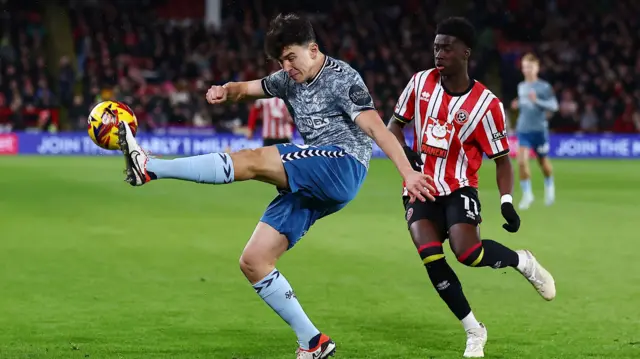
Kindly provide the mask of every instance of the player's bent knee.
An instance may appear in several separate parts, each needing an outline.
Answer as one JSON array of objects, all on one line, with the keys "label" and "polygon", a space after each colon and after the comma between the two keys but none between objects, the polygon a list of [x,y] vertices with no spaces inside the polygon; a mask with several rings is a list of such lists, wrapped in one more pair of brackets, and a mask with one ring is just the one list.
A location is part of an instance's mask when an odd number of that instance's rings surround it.
[{"label": "player's bent knee", "polygon": [[480,242],[464,250],[460,250],[455,253],[457,258],[459,262],[465,265],[472,267],[476,266],[481,262],[484,255],[484,249],[481,242]]},{"label": "player's bent knee", "polygon": [[528,161],[525,159],[521,157],[518,157],[518,165],[520,169],[524,169],[528,168]]},{"label": "player's bent knee", "polygon": [[234,164],[236,173],[240,170],[245,173],[245,177],[254,178],[260,170],[262,165],[261,154],[258,149],[244,149],[230,154]]},{"label": "player's bent knee", "polygon": [[417,248],[419,254],[421,259],[424,265],[428,266],[439,260],[445,259],[444,251],[443,250],[442,243],[438,241],[432,241],[421,246]]},{"label": "player's bent knee", "polygon": [[273,184],[280,187],[286,187],[287,183],[286,176],[278,150],[276,146],[269,146],[256,149],[245,149],[232,153],[231,157],[234,164],[235,179],[246,180],[254,179]]},{"label": "player's bent knee", "polygon": [[260,280],[265,274],[273,270],[275,267],[274,263],[264,260],[265,259],[261,256],[250,252],[244,251],[239,260],[240,268],[244,275],[252,282],[256,282]]}]

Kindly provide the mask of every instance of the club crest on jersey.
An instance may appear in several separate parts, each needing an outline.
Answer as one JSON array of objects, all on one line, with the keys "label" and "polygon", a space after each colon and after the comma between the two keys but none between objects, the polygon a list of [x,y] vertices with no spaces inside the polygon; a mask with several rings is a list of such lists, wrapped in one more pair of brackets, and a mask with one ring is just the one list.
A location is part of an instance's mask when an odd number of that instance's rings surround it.
[{"label": "club crest on jersey", "polygon": [[466,111],[462,109],[457,112],[456,113],[454,117],[455,121],[460,124],[464,124],[469,118],[469,113]]}]

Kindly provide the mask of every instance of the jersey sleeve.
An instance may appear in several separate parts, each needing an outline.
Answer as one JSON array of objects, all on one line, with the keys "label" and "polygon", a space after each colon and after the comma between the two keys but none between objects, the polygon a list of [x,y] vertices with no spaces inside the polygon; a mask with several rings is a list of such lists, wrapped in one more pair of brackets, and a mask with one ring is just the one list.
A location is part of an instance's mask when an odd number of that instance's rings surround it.
[{"label": "jersey sleeve", "polygon": [[348,114],[352,121],[355,121],[359,114],[367,110],[374,110],[375,108],[372,97],[360,74],[356,70],[351,70],[344,75],[347,76],[346,81],[343,86],[340,87],[339,91],[341,110]]},{"label": "jersey sleeve", "polygon": [[288,74],[283,70],[279,70],[261,79],[261,83],[263,90],[267,96],[272,97],[284,98],[286,93],[285,89],[288,81]]},{"label": "jersey sleeve", "polygon": [[548,83],[545,83],[541,92],[540,97],[537,101],[538,105],[549,111],[554,112],[558,111],[559,105],[552,86]]},{"label": "jersey sleeve", "polygon": [[415,102],[415,84],[416,76],[415,73],[405,87],[398,100],[394,109],[394,113],[393,114],[394,118],[402,123],[406,124],[412,121],[414,116]]},{"label": "jersey sleeve", "polygon": [[510,149],[506,131],[505,116],[504,108],[502,102],[495,98],[479,124],[475,130],[475,137],[482,150],[490,159],[494,159],[509,153]]}]

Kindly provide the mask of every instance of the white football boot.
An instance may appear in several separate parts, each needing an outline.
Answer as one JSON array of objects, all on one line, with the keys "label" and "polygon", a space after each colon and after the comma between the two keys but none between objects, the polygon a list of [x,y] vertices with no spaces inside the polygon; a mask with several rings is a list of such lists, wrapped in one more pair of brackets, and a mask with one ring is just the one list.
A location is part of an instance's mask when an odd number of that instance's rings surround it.
[{"label": "white football boot", "polygon": [[134,186],[140,186],[152,180],[146,170],[146,165],[149,158],[145,151],[138,145],[130,128],[125,121],[121,121],[118,125],[118,143],[125,158],[126,168],[126,177],[125,181]]},{"label": "white football boot", "polygon": [[551,185],[546,187],[545,188],[545,205],[548,206],[552,206],[555,201],[555,185]]},{"label": "white football boot", "polygon": [[473,328],[466,331],[467,335],[466,348],[463,356],[466,358],[480,358],[484,357],[484,348],[486,344],[488,335],[487,330],[484,324],[480,322],[481,328]]},{"label": "white football boot", "polygon": [[532,192],[524,192],[522,196],[521,200],[519,203],[519,209],[522,210],[526,210],[530,207],[534,200],[534,197]]},{"label": "white football boot", "polygon": [[533,286],[545,300],[550,301],[554,299],[556,295],[556,290],[554,278],[535,258],[529,250],[517,250],[516,252],[518,255],[521,262],[517,269]]},{"label": "white football boot", "polygon": [[336,349],[336,345],[327,335],[321,334],[318,344],[314,348],[306,349],[298,348],[296,352],[296,359],[324,359],[335,355]]}]

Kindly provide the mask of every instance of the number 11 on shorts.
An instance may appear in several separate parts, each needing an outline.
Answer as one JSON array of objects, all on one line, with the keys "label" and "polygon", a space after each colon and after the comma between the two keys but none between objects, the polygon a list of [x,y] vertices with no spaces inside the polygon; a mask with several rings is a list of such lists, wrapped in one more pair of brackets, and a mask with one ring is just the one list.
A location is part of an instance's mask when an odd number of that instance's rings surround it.
[{"label": "number 11 on shorts", "polygon": [[464,209],[467,211],[471,211],[470,205],[471,203],[470,202],[474,203],[473,204],[473,212],[476,216],[479,214],[477,202],[476,203],[475,199],[469,197],[463,194],[460,194],[460,195],[464,200]]}]

